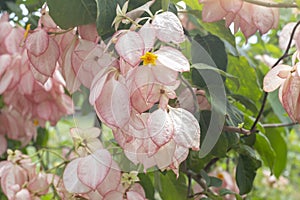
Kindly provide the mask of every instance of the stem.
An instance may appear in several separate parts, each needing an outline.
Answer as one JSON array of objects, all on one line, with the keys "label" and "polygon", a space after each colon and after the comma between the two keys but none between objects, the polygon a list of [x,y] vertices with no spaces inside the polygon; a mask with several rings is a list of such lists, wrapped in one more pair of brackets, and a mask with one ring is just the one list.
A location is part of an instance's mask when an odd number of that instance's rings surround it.
[{"label": "stem", "polygon": [[267,2],[264,0],[244,0],[242,1],[247,2],[249,3],[258,5],[266,7],[283,8],[296,8],[298,7],[296,3],[281,3],[271,2]]},{"label": "stem", "polygon": [[223,129],[223,131],[229,132],[240,133],[246,135],[250,135],[252,132],[249,130],[242,128],[240,128],[232,126],[224,126]]},{"label": "stem", "polygon": [[[279,64],[282,60],[290,55],[289,52],[289,50],[291,47],[292,42],[297,28],[300,24],[300,21],[298,21],[296,25],[294,27],[291,34],[288,44],[284,53],[277,61],[272,67],[273,68]],[[255,121],[252,126],[250,130],[250,134],[254,132],[255,132],[256,126],[261,117],[265,107],[266,101],[267,103],[267,99],[268,93],[266,92],[264,92],[264,96],[260,110],[257,116]]]},{"label": "stem", "polygon": [[298,122],[291,122],[293,123],[288,123],[274,124],[263,124],[263,127],[266,128],[272,128],[285,127],[290,126],[299,125]]},{"label": "stem", "polygon": [[56,35],[65,34],[66,33],[73,30],[75,28],[69,28],[69,29],[56,32],[51,32],[53,31],[46,32],[50,35],[53,35],[51,34]]}]

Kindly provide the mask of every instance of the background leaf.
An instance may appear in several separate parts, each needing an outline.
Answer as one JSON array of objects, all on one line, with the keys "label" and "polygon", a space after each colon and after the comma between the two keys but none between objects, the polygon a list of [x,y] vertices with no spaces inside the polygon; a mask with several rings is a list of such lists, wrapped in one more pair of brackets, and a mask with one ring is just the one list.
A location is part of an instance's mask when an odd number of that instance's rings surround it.
[{"label": "background leaf", "polygon": [[266,136],[260,132],[259,131],[256,135],[256,140],[254,146],[254,147],[257,151],[261,157],[264,162],[270,169],[272,171],[274,165],[275,157],[276,156],[275,152],[272,147],[271,144]]},{"label": "background leaf", "polygon": [[47,0],[47,4],[49,8],[49,13],[58,26],[59,26],[63,29],[66,29],[80,25],[86,24],[93,23],[96,21],[96,15],[97,13],[96,4],[95,0]]},{"label": "background leaf", "polygon": [[165,175],[161,173],[160,175],[161,187],[159,191],[159,193],[162,199],[167,200],[182,199],[186,199],[187,197],[188,192],[186,183],[186,179],[185,178],[181,173],[177,179],[176,176],[172,171],[168,171]]},{"label": "background leaf", "polygon": [[240,195],[249,193],[251,191],[254,179],[256,175],[256,170],[261,166],[261,162],[257,159],[253,150],[249,146],[243,145],[239,151],[240,155],[238,159],[238,164],[236,170],[236,180],[240,191]]}]

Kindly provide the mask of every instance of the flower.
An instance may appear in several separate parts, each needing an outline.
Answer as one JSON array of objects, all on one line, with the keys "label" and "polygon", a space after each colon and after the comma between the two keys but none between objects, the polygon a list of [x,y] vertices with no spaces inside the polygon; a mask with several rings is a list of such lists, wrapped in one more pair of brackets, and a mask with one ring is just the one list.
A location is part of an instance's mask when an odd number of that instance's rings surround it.
[{"label": "flower", "polygon": [[[300,109],[299,105],[300,99],[300,86],[299,88],[300,80],[300,64],[298,61],[293,67],[286,65],[282,64],[278,65],[269,71],[264,78],[263,85],[263,89],[267,92],[271,92],[280,87],[279,92],[279,99],[284,108],[292,120],[295,121],[300,122]],[[293,60],[295,60],[296,53],[294,56]]]},{"label": "flower", "polygon": [[277,27],[279,20],[279,10],[276,8],[269,8],[253,4],[239,0],[199,0],[199,4],[200,3],[204,4],[202,12],[202,20],[205,22],[211,22],[218,21],[224,18],[226,22],[227,28],[232,23],[234,23],[234,28],[235,32],[240,28],[247,39],[252,35],[258,30],[261,34],[265,34],[269,29]]}]

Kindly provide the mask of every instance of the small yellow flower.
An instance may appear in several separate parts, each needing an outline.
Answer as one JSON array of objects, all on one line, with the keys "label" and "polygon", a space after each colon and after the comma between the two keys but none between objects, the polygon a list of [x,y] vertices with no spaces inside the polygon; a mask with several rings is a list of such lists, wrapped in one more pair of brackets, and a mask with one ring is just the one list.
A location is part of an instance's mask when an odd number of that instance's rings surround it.
[{"label": "small yellow flower", "polygon": [[141,58],[142,61],[143,59],[143,65],[147,65],[149,64],[156,65],[157,55],[154,55],[156,54],[150,52],[146,52],[143,56],[139,57]]}]

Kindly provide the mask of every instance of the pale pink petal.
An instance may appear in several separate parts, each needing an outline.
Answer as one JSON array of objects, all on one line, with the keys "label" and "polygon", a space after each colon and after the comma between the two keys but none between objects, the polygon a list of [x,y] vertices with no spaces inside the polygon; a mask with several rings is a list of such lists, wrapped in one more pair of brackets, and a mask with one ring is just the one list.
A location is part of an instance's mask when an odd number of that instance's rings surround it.
[{"label": "pale pink petal", "polygon": [[21,189],[20,191],[16,193],[14,200],[31,200],[31,196],[28,190],[26,189]]},{"label": "pale pink petal", "polygon": [[96,74],[102,69],[111,66],[112,62],[114,61],[111,55],[107,53],[104,53],[104,47],[97,45],[88,53],[80,65],[78,70],[76,71],[77,73],[78,78],[82,83],[82,84],[88,88],[90,88],[93,80]]},{"label": "pale pink petal", "polygon": [[8,22],[1,22],[0,25],[0,31],[1,29],[0,34],[0,43],[1,45],[4,40],[9,34],[12,30],[13,29],[11,24]]},{"label": "pale pink petal", "polygon": [[49,77],[42,74],[33,67],[31,63],[30,65],[30,69],[36,81],[41,82],[39,83],[45,84],[49,78]]},{"label": "pale pink petal", "polygon": [[76,138],[78,137],[83,139],[96,138],[100,135],[101,131],[99,128],[95,127],[92,127],[87,129],[75,128],[71,128],[70,130],[71,136]]},{"label": "pale pink petal", "polygon": [[153,75],[157,81],[164,85],[169,86],[173,86],[177,84],[177,82],[178,72],[171,69],[162,65],[155,65],[157,66],[153,67],[150,68],[153,74]]},{"label": "pale pink petal", "polygon": [[174,153],[173,160],[171,167],[171,168],[176,175],[177,175],[178,178],[179,175],[179,167],[180,163],[181,163],[186,160],[187,157],[189,153],[189,149],[181,146],[176,145],[176,148]]},{"label": "pale pink petal", "polygon": [[47,50],[42,54],[38,56],[34,56],[33,54],[28,53],[28,56],[31,63],[34,67],[35,69],[41,73],[46,76],[52,76],[54,72],[56,67],[56,63],[59,57],[60,52],[59,51],[59,47],[55,40],[53,38],[49,38],[49,44]]},{"label": "pale pink petal", "polygon": [[11,62],[11,56],[7,54],[3,54],[5,55],[0,55],[0,78],[2,75],[9,66]]},{"label": "pale pink petal", "polygon": [[173,122],[174,128],[174,139],[177,145],[180,145],[187,148],[191,148],[194,150],[199,150],[200,144],[200,128],[199,123],[193,115],[189,112],[181,108],[173,108],[169,107],[169,114]]},{"label": "pale pink petal", "polygon": [[145,198],[146,197],[144,189],[139,183],[136,183],[132,186],[131,187],[129,191],[133,191],[138,193],[143,197]]},{"label": "pale pink petal", "polygon": [[115,190],[116,191],[112,191],[108,193],[104,196],[103,200],[124,200],[123,197],[123,193]]},{"label": "pale pink petal", "polygon": [[1,183],[2,191],[6,194],[9,199],[13,196],[15,192],[12,186],[15,185],[21,187],[26,181],[27,180],[27,176],[26,171],[19,166],[17,165],[13,165],[11,168],[7,169],[1,178]]},{"label": "pale pink petal", "polygon": [[90,91],[89,101],[91,105],[94,105],[96,100],[97,100],[104,88],[104,86],[107,81],[107,79],[110,73],[111,70],[112,72],[112,68],[105,69],[105,68],[101,70],[95,75],[95,76],[91,84]]},{"label": "pale pink petal", "polygon": [[[20,45],[23,39],[23,36],[25,31],[22,27],[18,26],[17,26],[13,28],[9,34],[5,39],[4,44],[6,48],[8,53],[13,54],[17,52],[21,53],[23,50],[23,49]],[[2,28],[1,30],[0,32],[2,32]]]},{"label": "pale pink petal", "polygon": [[173,13],[168,11],[160,14],[156,15],[152,23],[153,25],[156,29],[157,34],[156,35],[159,40],[169,43],[169,42],[173,42],[177,44],[183,42],[185,39],[183,28],[180,21],[176,15]]},{"label": "pale pink petal", "polygon": [[[7,141],[5,137],[3,136],[5,135],[0,134],[0,157],[4,152],[5,154],[5,152],[7,149]],[[0,170],[1,172],[1,164],[0,166]],[[0,177],[1,177],[1,173],[0,172]]]},{"label": "pale pink petal", "polygon": [[178,50],[171,47],[161,47],[156,53],[158,57],[157,58],[159,62],[160,63],[166,67],[167,67],[175,71],[182,72],[191,70],[190,69],[190,67],[189,62],[185,56],[179,51]]},{"label": "pale pink petal", "polygon": [[300,97],[299,99],[300,94],[300,90],[299,86],[300,82],[300,77],[298,76],[290,76],[285,82],[283,86],[282,95],[282,102],[283,106],[291,119],[294,121],[300,121]]},{"label": "pale pink petal", "polygon": [[220,4],[220,1],[206,1],[204,5],[202,11],[202,20],[205,22],[213,22],[218,21],[224,18],[227,13],[222,7]]},{"label": "pale pink petal", "polygon": [[278,88],[286,79],[283,77],[277,76],[279,75],[281,71],[288,71],[288,72],[292,70],[292,66],[291,68],[290,66],[281,64],[282,65],[278,65],[269,71],[265,76],[263,82],[263,87],[264,91],[269,92],[271,92]]},{"label": "pale pink petal", "polygon": [[166,111],[162,110],[163,109],[159,109],[154,112],[150,114],[150,116],[148,120],[148,123],[149,135],[155,143],[156,145],[161,146],[162,146],[168,142],[172,138],[173,134],[173,125],[171,120],[169,116]]},{"label": "pale pink petal", "polygon": [[277,8],[272,8],[274,19],[274,20],[272,28],[276,29],[277,28],[279,24],[279,20],[280,16],[279,9]]},{"label": "pale pink petal", "polygon": [[48,120],[53,113],[52,112],[51,105],[49,101],[45,101],[41,103],[37,106],[37,111],[39,115],[39,117],[45,120]]},{"label": "pale pink petal", "polygon": [[256,26],[259,30],[261,34],[264,34],[273,27],[274,21],[274,14],[272,10],[272,9],[266,7],[260,6],[255,6],[254,10],[253,8],[253,14],[252,12],[253,17],[253,21]]},{"label": "pale pink petal", "polygon": [[102,183],[97,187],[97,191],[103,196],[109,192],[109,191],[116,190],[120,184],[121,178],[121,171],[119,168],[119,167],[115,161],[112,161],[112,164],[110,169],[107,175]]},{"label": "pale pink petal", "polygon": [[39,30],[38,30],[29,35],[27,39],[26,38],[25,46],[28,51],[35,56],[39,56],[44,53],[47,49],[49,44],[49,37],[46,31],[42,29],[41,29]]},{"label": "pale pink petal", "polygon": [[239,0],[220,0],[220,5],[221,3],[222,8],[228,12],[236,13],[237,12],[240,10],[243,4],[243,1]]},{"label": "pale pink petal", "polygon": [[133,31],[130,31],[120,36],[115,46],[116,49],[121,58],[122,58],[131,65],[134,66],[138,65],[141,61],[140,57],[145,53],[144,51],[145,47],[144,42],[140,35],[137,33]]},{"label": "pale pink petal", "polygon": [[126,86],[116,81],[115,80],[114,86],[115,84],[114,90],[112,90],[112,102],[111,100],[112,112],[113,118],[114,118],[116,122],[119,127],[123,127],[128,123],[130,116],[131,107],[130,106],[130,101],[129,92]]},{"label": "pale pink petal", "polygon": [[179,106],[184,109],[192,113],[194,113],[196,110],[194,103],[193,93],[195,96],[195,92],[196,90],[194,87],[192,91],[188,88],[184,88],[180,93],[178,96]]},{"label": "pale pink petal", "polygon": [[[285,50],[287,47],[292,31],[296,24],[296,22],[289,22],[291,23],[287,23],[282,29],[279,34],[279,45],[280,49]],[[297,28],[293,40],[292,45],[294,45],[296,40],[296,43],[298,43],[297,40],[298,42],[300,38],[295,36],[299,36],[299,28]]]},{"label": "pale pink petal", "polygon": [[156,36],[156,31],[153,25],[148,22],[147,23],[143,25],[141,29],[140,29],[138,33],[139,33],[139,34],[142,38],[144,40],[145,48],[145,52],[149,51],[153,48]]},{"label": "pale pink petal", "polygon": [[78,166],[79,162],[84,158],[78,158],[76,159],[71,161],[66,167],[63,174],[63,182],[65,187],[68,192],[73,193],[86,193],[90,191],[91,189],[80,181],[78,177],[78,172],[77,174],[78,169]]},{"label": "pale pink petal", "polygon": [[147,2],[141,6],[130,11],[126,13],[126,16],[134,20],[139,17],[145,12],[150,12],[150,7],[155,1],[156,0],[152,0]]},{"label": "pale pink petal", "polygon": [[127,200],[145,200],[145,198],[140,194],[134,191],[128,191],[127,193],[126,191]]},{"label": "pale pink petal", "polygon": [[103,149],[101,149],[94,152],[90,155],[86,157],[81,159],[78,164],[78,168],[77,171],[78,177],[81,182],[89,187],[94,190],[101,184],[107,175],[112,164],[112,158],[110,154],[107,150]]},{"label": "pale pink petal", "polygon": [[99,193],[97,190],[95,191],[91,191],[87,194],[90,200],[102,200],[103,198],[104,197],[100,194]]},{"label": "pale pink petal", "polygon": [[157,153],[153,155],[154,158],[157,166],[159,169],[164,170],[172,163],[172,159],[175,151],[176,145],[176,144],[173,140],[169,140],[171,141],[167,143],[159,149]]},{"label": "pale pink petal", "polygon": [[78,39],[77,37],[74,37],[73,41],[70,43],[68,48],[63,56],[63,60],[62,73],[66,81],[66,87],[71,94],[75,92],[80,87],[80,83],[76,76],[76,74],[73,68],[72,63],[72,55],[76,45],[77,45]]},{"label": "pale pink petal", "polygon": [[23,94],[32,94],[35,81],[35,80],[33,76],[31,71],[27,71],[22,77],[19,84],[20,90]]},{"label": "pale pink petal", "polygon": [[48,190],[50,186],[50,184],[48,183],[46,174],[40,173],[32,179],[30,181],[27,186],[28,190],[39,195],[43,195],[47,194]]},{"label": "pale pink petal", "polygon": [[44,25],[43,26],[43,28],[52,29],[56,29],[57,27],[57,26],[51,17],[48,12],[43,12],[43,13],[40,19],[40,24]]},{"label": "pale pink petal", "polygon": [[94,23],[92,24],[82,25],[78,26],[78,32],[82,39],[91,41],[96,43],[100,38],[100,36],[99,36],[96,28],[96,24]]},{"label": "pale pink petal", "polygon": [[0,94],[1,94],[6,91],[12,82],[14,77],[13,71],[9,71],[3,75],[0,79]]},{"label": "pale pink petal", "polygon": [[118,81],[116,81],[113,76],[105,85],[99,97],[96,101],[95,104],[95,108],[98,115],[104,122],[111,126],[124,128],[125,125],[129,122],[130,116],[130,109],[131,111],[130,103],[130,99],[129,92],[126,86],[121,83]]}]

